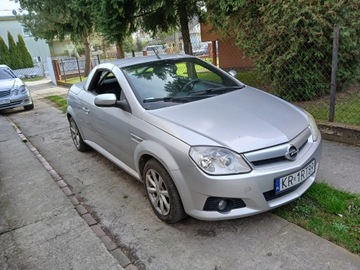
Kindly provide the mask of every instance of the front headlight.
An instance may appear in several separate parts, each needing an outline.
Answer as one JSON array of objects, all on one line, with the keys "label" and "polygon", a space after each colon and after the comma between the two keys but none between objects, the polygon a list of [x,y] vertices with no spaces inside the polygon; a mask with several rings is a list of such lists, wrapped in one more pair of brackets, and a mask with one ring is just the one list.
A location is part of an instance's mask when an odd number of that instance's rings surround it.
[{"label": "front headlight", "polygon": [[26,85],[21,85],[18,87],[13,89],[13,95],[18,95],[19,93],[23,95],[26,94],[28,95],[29,94],[28,89],[24,86]]},{"label": "front headlight", "polygon": [[202,170],[206,173],[213,175],[223,175],[232,174],[247,173],[252,170],[242,157],[238,154],[225,148],[208,146],[197,146],[195,147],[191,147],[189,154],[191,158],[201,170]]},{"label": "front headlight", "polygon": [[316,141],[318,139],[319,135],[319,130],[315,121],[315,120],[311,114],[306,111],[305,112],[308,118],[310,129],[312,133],[312,137],[313,141]]},{"label": "front headlight", "polygon": [[28,92],[27,87],[26,89],[25,85],[21,85],[19,88],[20,93],[23,94],[27,94]]}]

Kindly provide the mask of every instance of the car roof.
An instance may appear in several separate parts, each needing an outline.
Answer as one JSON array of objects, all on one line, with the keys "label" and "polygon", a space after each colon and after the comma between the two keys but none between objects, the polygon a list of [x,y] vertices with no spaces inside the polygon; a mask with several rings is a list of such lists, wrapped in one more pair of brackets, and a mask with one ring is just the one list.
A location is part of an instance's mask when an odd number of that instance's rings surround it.
[{"label": "car roof", "polygon": [[164,60],[176,59],[195,58],[194,56],[182,54],[159,54],[157,57],[156,55],[146,56],[132,57],[120,59],[111,62],[111,63],[121,68],[133,65],[146,63]]}]

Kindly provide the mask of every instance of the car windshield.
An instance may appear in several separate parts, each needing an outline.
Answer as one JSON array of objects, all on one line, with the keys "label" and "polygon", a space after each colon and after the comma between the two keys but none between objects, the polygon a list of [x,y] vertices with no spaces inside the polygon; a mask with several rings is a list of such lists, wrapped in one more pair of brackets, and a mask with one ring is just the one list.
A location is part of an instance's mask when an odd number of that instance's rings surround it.
[{"label": "car windshield", "polygon": [[203,61],[196,58],[182,58],[180,59],[162,60],[150,62],[128,67],[122,69],[133,88],[135,94],[142,106],[147,109],[155,109],[211,97],[239,89],[243,86],[231,77]]},{"label": "car windshield", "polygon": [[7,79],[12,79],[17,77],[15,75],[9,68],[5,67],[0,67],[0,80]]}]

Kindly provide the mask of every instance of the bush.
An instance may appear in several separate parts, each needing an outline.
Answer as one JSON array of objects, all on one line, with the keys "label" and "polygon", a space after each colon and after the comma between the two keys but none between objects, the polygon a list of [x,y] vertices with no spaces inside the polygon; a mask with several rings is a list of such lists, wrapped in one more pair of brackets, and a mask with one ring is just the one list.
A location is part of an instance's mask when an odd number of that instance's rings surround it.
[{"label": "bush", "polygon": [[19,52],[14,40],[10,32],[8,32],[8,42],[9,46],[10,64],[10,68],[15,69],[19,69],[23,67],[23,65],[20,52]]},{"label": "bush", "polygon": [[2,37],[0,35],[0,64],[4,64],[9,66],[10,64],[10,57],[8,48]]},{"label": "bush", "polygon": [[[328,92],[330,88],[331,65],[332,61],[333,29],[335,24],[340,25],[340,42],[339,55],[338,86],[343,86],[360,76],[360,15],[360,2],[356,0],[323,1],[301,0],[290,0],[285,2],[274,0],[257,1],[243,0],[207,0],[207,20],[214,25],[215,30],[227,33],[227,37],[235,38],[237,45],[243,49],[246,55],[254,59],[258,70],[263,77],[271,81],[276,93],[286,99],[294,101],[307,100],[320,96]],[[233,29],[233,31],[221,31],[224,29]]]},{"label": "bush", "polygon": [[26,47],[23,37],[19,34],[18,36],[17,49],[18,51],[21,56],[22,64],[22,68],[26,68],[33,67],[33,61],[31,56]]}]

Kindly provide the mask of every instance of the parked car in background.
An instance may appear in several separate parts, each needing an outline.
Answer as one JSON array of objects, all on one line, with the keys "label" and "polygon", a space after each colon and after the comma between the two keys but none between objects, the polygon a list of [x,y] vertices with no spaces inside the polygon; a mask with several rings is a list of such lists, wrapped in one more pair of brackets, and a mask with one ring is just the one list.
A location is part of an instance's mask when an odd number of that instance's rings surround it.
[{"label": "parked car in background", "polygon": [[15,74],[8,66],[4,65],[0,65],[0,110],[6,109],[10,109],[18,107],[22,107],[26,110],[30,110],[34,108],[33,100],[29,91],[23,81],[15,75]]},{"label": "parked car in background", "polygon": [[301,196],[314,182],[320,162],[321,152],[321,136],[312,116],[300,108],[267,93],[245,85],[226,72],[193,56],[179,55],[158,55],[138,58],[128,58],[98,65],[90,73],[86,82],[73,85],[69,90],[67,115],[70,125],[70,133],[75,146],[80,151],[87,151],[90,147],[96,150],[143,183],[152,208],[160,219],[169,223],[178,222],[187,215],[204,220],[223,220],[247,216],[263,212],[285,204]]}]

